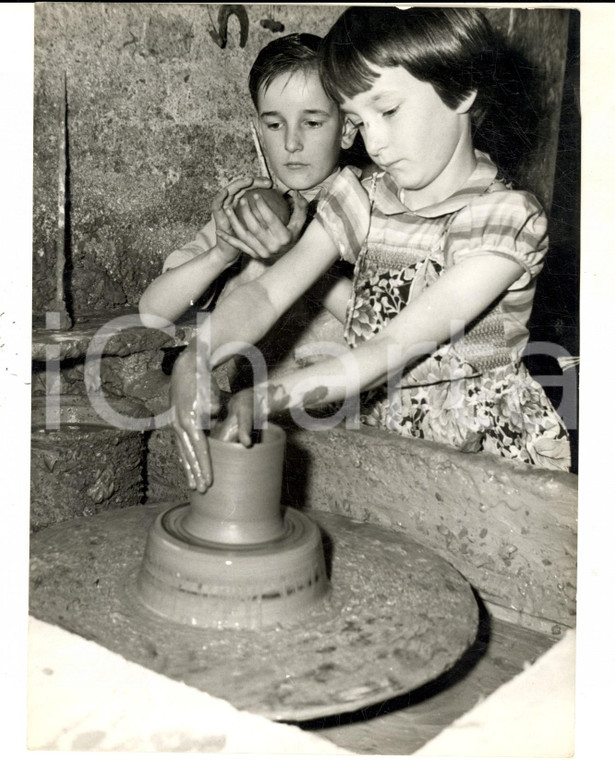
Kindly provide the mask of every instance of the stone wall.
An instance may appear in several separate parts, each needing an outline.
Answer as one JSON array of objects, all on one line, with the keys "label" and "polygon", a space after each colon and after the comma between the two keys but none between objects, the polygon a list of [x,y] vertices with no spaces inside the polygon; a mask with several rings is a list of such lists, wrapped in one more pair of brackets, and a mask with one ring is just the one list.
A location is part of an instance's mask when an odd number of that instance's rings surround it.
[{"label": "stone wall", "polygon": [[430,442],[406,439],[364,426],[360,431],[338,430],[315,432],[291,429],[287,445],[285,498],[287,504],[328,510],[407,532],[419,543],[437,552],[460,571],[501,618],[550,633],[561,634],[561,626],[575,626],[576,616],[577,479],[574,475],[511,463],[490,454],[467,454]]},{"label": "stone wall", "polygon": [[[191,237],[207,221],[211,197],[220,184],[241,173],[258,171],[249,129],[252,107],[247,88],[248,71],[259,49],[281,34],[302,30],[324,34],[339,13],[339,8],[324,6],[243,6],[250,25],[245,47],[240,47],[238,18],[229,19],[227,43],[223,50],[210,36],[218,27],[219,5],[199,4],[162,5],[129,3],[54,3],[37,5],[35,17],[34,246],[34,312],[41,313],[53,300],[57,214],[59,116],[63,100],[63,75],[67,76],[69,193],[69,241],[68,264],[73,313],[90,314],[135,304],[146,286],[159,273],[164,256]],[[271,16],[280,26],[260,24]]]},{"label": "stone wall", "polygon": [[[191,238],[208,218],[211,197],[219,185],[238,173],[258,171],[249,129],[252,107],[247,90],[247,73],[259,49],[279,35],[296,31],[326,32],[343,7],[322,5],[241,5],[248,23],[247,38],[242,48],[238,18],[230,16],[227,45],[222,49],[213,37],[220,34],[218,15],[222,6],[205,4],[70,3],[40,3],[35,14],[33,308],[39,318],[52,304],[54,295],[58,206],[59,126],[64,103],[63,82],[66,74],[68,143],[67,270],[69,310],[75,315],[88,315],[135,306],[146,285],[159,273],[162,260],[171,250]],[[539,88],[531,93],[538,118],[521,158],[520,176],[548,204],[551,198],[565,52],[567,14],[559,10],[486,9],[495,26],[512,41],[519,55],[537,70]]]}]

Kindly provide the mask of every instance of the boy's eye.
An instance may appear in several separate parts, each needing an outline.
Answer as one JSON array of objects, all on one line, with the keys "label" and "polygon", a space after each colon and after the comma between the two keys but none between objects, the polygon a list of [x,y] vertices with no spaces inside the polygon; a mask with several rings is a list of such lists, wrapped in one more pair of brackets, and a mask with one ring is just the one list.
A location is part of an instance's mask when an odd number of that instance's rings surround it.
[{"label": "boy's eye", "polygon": [[305,123],[311,128],[318,128],[322,126],[324,122],[312,120],[309,120]]},{"label": "boy's eye", "polygon": [[277,130],[281,127],[281,123],[277,122],[269,122],[265,124],[266,128],[270,130]]}]

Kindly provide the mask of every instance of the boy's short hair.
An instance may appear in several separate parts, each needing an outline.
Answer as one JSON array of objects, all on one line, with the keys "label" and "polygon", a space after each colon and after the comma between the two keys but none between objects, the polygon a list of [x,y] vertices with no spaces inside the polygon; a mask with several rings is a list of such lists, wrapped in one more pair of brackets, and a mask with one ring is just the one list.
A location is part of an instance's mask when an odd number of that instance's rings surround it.
[{"label": "boy's short hair", "polygon": [[270,85],[273,79],[281,74],[299,71],[314,70],[318,71],[319,63],[319,52],[322,38],[312,34],[302,33],[293,33],[277,39],[271,42],[260,51],[250,71],[249,78],[249,90],[254,106],[258,107],[257,103],[258,93],[262,86],[265,90]]},{"label": "boy's short hair", "polygon": [[378,77],[370,66],[390,67],[402,66],[416,79],[430,83],[447,106],[455,109],[472,91],[477,90],[477,96],[471,112],[476,124],[482,120],[489,99],[488,92],[493,79],[492,69],[496,55],[496,40],[488,21],[480,11],[470,8],[432,8],[422,7],[403,10],[393,7],[358,7],[348,8],[339,18],[323,40],[322,49],[321,77],[325,91],[338,102],[366,91]]}]

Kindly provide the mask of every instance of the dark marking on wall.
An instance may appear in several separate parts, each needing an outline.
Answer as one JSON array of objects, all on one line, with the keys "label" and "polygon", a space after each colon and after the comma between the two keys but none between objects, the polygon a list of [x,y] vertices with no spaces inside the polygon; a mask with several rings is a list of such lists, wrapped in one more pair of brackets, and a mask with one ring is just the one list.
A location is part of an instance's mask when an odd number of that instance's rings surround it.
[{"label": "dark marking on wall", "polygon": [[239,44],[240,48],[244,48],[248,40],[249,26],[249,21],[247,13],[245,9],[242,5],[227,5],[220,8],[218,16],[218,28],[209,31],[211,37],[216,44],[222,49],[226,47],[228,36],[228,24],[231,16],[235,15],[239,22],[240,28],[240,37]]},{"label": "dark marking on wall", "polygon": [[281,33],[285,31],[285,26],[281,22],[268,18],[264,19],[261,19],[260,24],[262,27],[274,33]]}]

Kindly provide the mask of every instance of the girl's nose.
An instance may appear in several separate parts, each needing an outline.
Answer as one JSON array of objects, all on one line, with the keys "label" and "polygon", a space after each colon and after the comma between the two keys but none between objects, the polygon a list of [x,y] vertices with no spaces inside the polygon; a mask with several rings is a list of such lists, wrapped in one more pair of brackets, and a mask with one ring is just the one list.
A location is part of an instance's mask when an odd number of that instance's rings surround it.
[{"label": "girl's nose", "polygon": [[292,153],[299,151],[303,148],[303,145],[300,134],[298,130],[289,128],[286,132],[285,139],[285,147],[287,151]]},{"label": "girl's nose", "polygon": [[373,158],[377,157],[384,147],[386,142],[384,133],[382,129],[377,129],[373,127],[365,127],[363,131],[363,138],[366,149],[369,155]]}]

